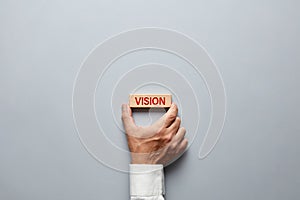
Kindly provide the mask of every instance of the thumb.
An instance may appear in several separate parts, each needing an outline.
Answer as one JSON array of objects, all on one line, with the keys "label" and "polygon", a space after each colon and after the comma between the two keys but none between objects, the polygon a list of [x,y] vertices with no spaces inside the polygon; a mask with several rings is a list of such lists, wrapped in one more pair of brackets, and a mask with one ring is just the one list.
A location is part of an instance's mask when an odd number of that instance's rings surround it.
[{"label": "thumb", "polygon": [[122,117],[123,125],[125,129],[126,133],[136,127],[134,120],[132,116],[131,108],[130,108],[128,104],[122,104]]}]

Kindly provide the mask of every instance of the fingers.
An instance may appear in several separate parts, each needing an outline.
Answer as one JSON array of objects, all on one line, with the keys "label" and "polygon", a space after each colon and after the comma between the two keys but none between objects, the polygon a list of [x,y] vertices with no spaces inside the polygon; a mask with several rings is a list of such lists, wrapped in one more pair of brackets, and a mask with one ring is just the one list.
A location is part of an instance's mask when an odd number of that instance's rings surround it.
[{"label": "fingers", "polygon": [[158,120],[152,125],[152,127],[158,130],[162,128],[166,128],[170,126],[173,123],[177,116],[178,110],[177,105],[173,103],[167,112]]},{"label": "fingers", "polygon": [[183,140],[185,136],[186,130],[184,127],[181,127],[177,132],[177,133],[174,137],[174,141],[178,143],[176,144],[180,144]]},{"label": "fingers", "polygon": [[178,155],[182,153],[186,148],[188,144],[188,140],[185,137],[185,135],[186,131],[184,127],[180,127],[176,135],[175,134],[173,138],[172,139],[171,144],[171,148],[176,149],[176,151]]},{"label": "fingers", "polygon": [[173,123],[177,116],[178,112],[178,108],[176,104],[172,103],[171,107],[169,109],[164,115],[162,118],[162,119],[164,123],[163,123],[165,127],[168,127]]},{"label": "fingers", "polygon": [[176,117],[175,121],[171,124],[169,128],[175,136],[175,134],[176,134],[179,129],[181,121],[182,120],[178,117]]},{"label": "fingers", "polygon": [[178,112],[178,108],[176,104],[172,104],[171,106],[165,115],[165,127],[168,127],[173,123],[177,116]]},{"label": "fingers", "polygon": [[186,128],[181,127],[178,131],[178,133],[174,136],[173,141],[176,147],[176,154],[177,156],[181,156],[184,152],[186,149],[188,145],[188,141],[185,137],[186,130],[184,129]]},{"label": "fingers", "polygon": [[184,152],[188,145],[188,140],[185,138],[184,138],[179,145],[179,154],[182,154]]},{"label": "fingers", "polygon": [[169,145],[169,151],[171,152],[173,160],[175,158],[177,158],[182,155],[185,151],[188,145],[188,141],[185,137],[186,130],[184,129],[186,128],[180,127],[176,135],[173,138]]},{"label": "fingers", "polygon": [[136,127],[134,120],[132,116],[131,108],[130,108],[128,104],[122,104],[122,119],[125,130],[127,133],[130,129],[131,130]]}]

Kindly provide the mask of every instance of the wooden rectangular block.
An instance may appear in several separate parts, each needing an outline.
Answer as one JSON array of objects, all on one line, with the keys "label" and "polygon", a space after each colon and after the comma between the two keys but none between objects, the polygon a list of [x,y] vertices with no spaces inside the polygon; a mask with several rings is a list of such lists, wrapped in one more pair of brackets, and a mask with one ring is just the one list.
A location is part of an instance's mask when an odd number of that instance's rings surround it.
[{"label": "wooden rectangular block", "polygon": [[130,94],[129,99],[129,107],[140,108],[160,107],[170,107],[172,102],[172,95],[170,94]]}]

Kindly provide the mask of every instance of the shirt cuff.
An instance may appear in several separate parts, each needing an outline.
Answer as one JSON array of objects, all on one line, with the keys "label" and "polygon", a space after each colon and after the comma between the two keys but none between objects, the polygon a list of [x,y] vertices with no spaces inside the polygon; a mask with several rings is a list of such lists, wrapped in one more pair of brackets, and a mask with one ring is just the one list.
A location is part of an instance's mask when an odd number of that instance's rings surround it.
[{"label": "shirt cuff", "polygon": [[133,196],[156,196],[163,195],[165,194],[164,181],[163,165],[159,165],[137,164],[130,164],[130,195]]}]

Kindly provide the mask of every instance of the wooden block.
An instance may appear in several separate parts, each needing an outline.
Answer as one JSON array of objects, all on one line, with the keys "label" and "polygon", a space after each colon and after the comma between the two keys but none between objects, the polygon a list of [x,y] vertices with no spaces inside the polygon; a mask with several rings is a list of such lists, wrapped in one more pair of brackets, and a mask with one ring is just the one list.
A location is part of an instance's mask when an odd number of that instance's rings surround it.
[{"label": "wooden block", "polygon": [[172,95],[170,94],[130,94],[129,99],[129,107],[140,108],[160,107],[170,107],[172,102]]}]

